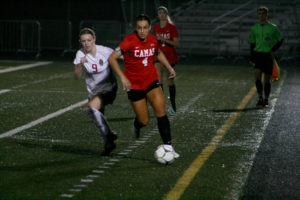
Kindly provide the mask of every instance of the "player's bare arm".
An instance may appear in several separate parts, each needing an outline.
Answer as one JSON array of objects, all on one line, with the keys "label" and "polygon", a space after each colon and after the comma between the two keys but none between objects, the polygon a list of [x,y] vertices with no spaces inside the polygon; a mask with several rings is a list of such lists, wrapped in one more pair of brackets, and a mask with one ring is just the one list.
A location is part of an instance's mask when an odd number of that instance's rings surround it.
[{"label": "player's bare arm", "polygon": [[80,79],[81,75],[82,75],[82,71],[83,65],[86,61],[86,59],[84,56],[81,60],[80,64],[76,65],[75,64],[74,77],[76,80]]},{"label": "player's bare arm", "polygon": [[175,78],[176,74],[175,70],[172,68],[167,59],[162,51],[158,50],[157,55],[156,55],[158,60],[167,68],[170,73],[169,79],[170,78]]},{"label": "player's bare arm", "polygon": [[179,39],[177,38],[172,38],[171,40],[163,39],[162,38],[162,43],[164,43],[174,47],[177,47],[179,44]]},{"label": "player's bare arm", "polygon": [[121,56],[120,52],[119,52],[115,50],[111,55],[108,60],[112,69],[113,69],[120,78],[121,81],[123,86],[123,90],[127,90],[126,91],[131,89],[131,84],[130,82],[124,74],[119,65],[118,60]]}]

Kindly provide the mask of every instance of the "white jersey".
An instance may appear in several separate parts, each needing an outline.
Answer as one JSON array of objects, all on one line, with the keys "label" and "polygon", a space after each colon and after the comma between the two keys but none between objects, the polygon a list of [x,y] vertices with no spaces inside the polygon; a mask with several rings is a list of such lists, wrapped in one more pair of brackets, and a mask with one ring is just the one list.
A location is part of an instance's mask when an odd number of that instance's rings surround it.
[{"label": "white jersey", "polygon": [[86,62],[84,63],[85,79],[87,87],[87,89],[89,93],[89,98],[91,98],[96,95],[100,93],[104,94],[113,90],[113,88],[117,87],[117,84],[116,79],[109,65],[108,59],[111,54],[112,54],[113,50],[113,49],[100,45],[96,45],[96,57],[94,57],[89,53],[86,52],[83,48],[77,51],[76,56],[73,63],[76,65],[80,64],[83,57],[86,57]]}]

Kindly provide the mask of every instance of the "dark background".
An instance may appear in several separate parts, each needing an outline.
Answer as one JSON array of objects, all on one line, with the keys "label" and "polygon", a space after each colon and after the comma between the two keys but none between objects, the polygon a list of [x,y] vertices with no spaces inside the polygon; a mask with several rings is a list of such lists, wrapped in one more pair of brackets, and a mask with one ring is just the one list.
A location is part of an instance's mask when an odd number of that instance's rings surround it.
[{"label": "dark background", "polygon": [[[88,27],[96,29],[97,41],[99,43],[113,48],[132,27],[132,22],[137,15],[141,13],[145,13],[151,17],[156,18],[156,5],[176,6],[182,3],[178,0],[168,1],[125,0],[87,0],[83,1],[71,0],[63,0],[41,1],[30,0],[24,1],[11,0],[2,3],[0,15],[0,20],[4,21],[11,24],[12,19],[16,24],[26,20],[35,21],[39,23],[41,28],[41,54],[37,57],[48,59],[44,56],[48,54],[51,58],[58,57],[63,53],[63,57],[73,57],[75,50],[79,48],[78,37],[79,30],[84,27]],[[2,46],[6,46],[10,49],[4,49],[0,47],[1,57],[8,57],[27,58],[32,59],[31,52],[27,45],[25,50],[20,54],[22,47],[16,47],[21,43],[20,38],[20,31],[15,31],[15,29],[20,29],[21,25],[17,24],[12,30],[3,24],[0,35],[3,39]],[[25,42],[28,41],[27,37],[37,37],[36,32],[30,33],[33,28],[27,24],[25,33],[26,37]],[[104,25],[99,24],[95,26],[91,21],[103,22]],[[71,25],[70,31],[66,28],[67,24]],[[10,32],[18,32],[14,35]],[[13,43],[15,43],[13,47],[9,47]],[[115,24],[110,26],[111,21]],[[107,38],[108,42],[102,39]],[[29,44],[32,46],[37,46],[34,44]],[[121,29],[117,28],[121,25]],[[27,36],[31,34],[35,36]],[[115,41],[111,41],[113,37]],[[17,56],[15,51],[17,51]],[[26,55],[24,56],[24,51]]]},{"label": "dark background", "polygon": [[123,21],[122,14],[120,3],[120,0],[99,1],[95,0],[76,1],[66,0],[39,1],[31,0],[19,1],[15,0],[11,0],[9,1],[5,1],[1,10],[0,15],[0,19],[19,20],[31,19],[38,20],[70,20],[75,22],[86,19],[99,19],[103,20],[107,19],[112,20],[118,20]]}]

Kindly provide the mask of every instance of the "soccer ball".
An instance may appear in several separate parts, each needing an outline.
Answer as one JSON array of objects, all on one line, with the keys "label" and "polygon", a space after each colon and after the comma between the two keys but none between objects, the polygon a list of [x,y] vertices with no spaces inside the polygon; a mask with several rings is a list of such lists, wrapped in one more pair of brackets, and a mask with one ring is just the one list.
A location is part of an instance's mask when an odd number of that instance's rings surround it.
[{"label": "soccer ball", "polygon": [[162,164],[168,164],[172,163],[175,159],[173,151],[174,151],[173,147],[170,145],[159,145],[154,153],[154,156],[157,161]]}]

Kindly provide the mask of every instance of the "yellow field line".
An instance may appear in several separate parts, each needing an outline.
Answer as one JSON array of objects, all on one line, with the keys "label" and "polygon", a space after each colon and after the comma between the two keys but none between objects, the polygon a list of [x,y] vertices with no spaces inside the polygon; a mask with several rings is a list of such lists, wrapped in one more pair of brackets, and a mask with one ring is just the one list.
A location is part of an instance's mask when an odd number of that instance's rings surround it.
[{"label": "yellow field line", "polygon": [[167,195],[165,199],[166,200],[175,200],[179,199],[191,182],[200,169],[206,161],[215,150],[220,142],[227,132],[231,127],[239,116],[241,114],[238,111],[244,109],[249,101],[253,96],[256,92],[256,86],[252,87],[248,93],[243,99],[239,105],[237,106],[237,112],[232,113],[230,116],[222,126],[216,133],[209,144],[208,145],[201,153],[192,163],[182,176],[177,182],[175,186],[172,189]]}]

